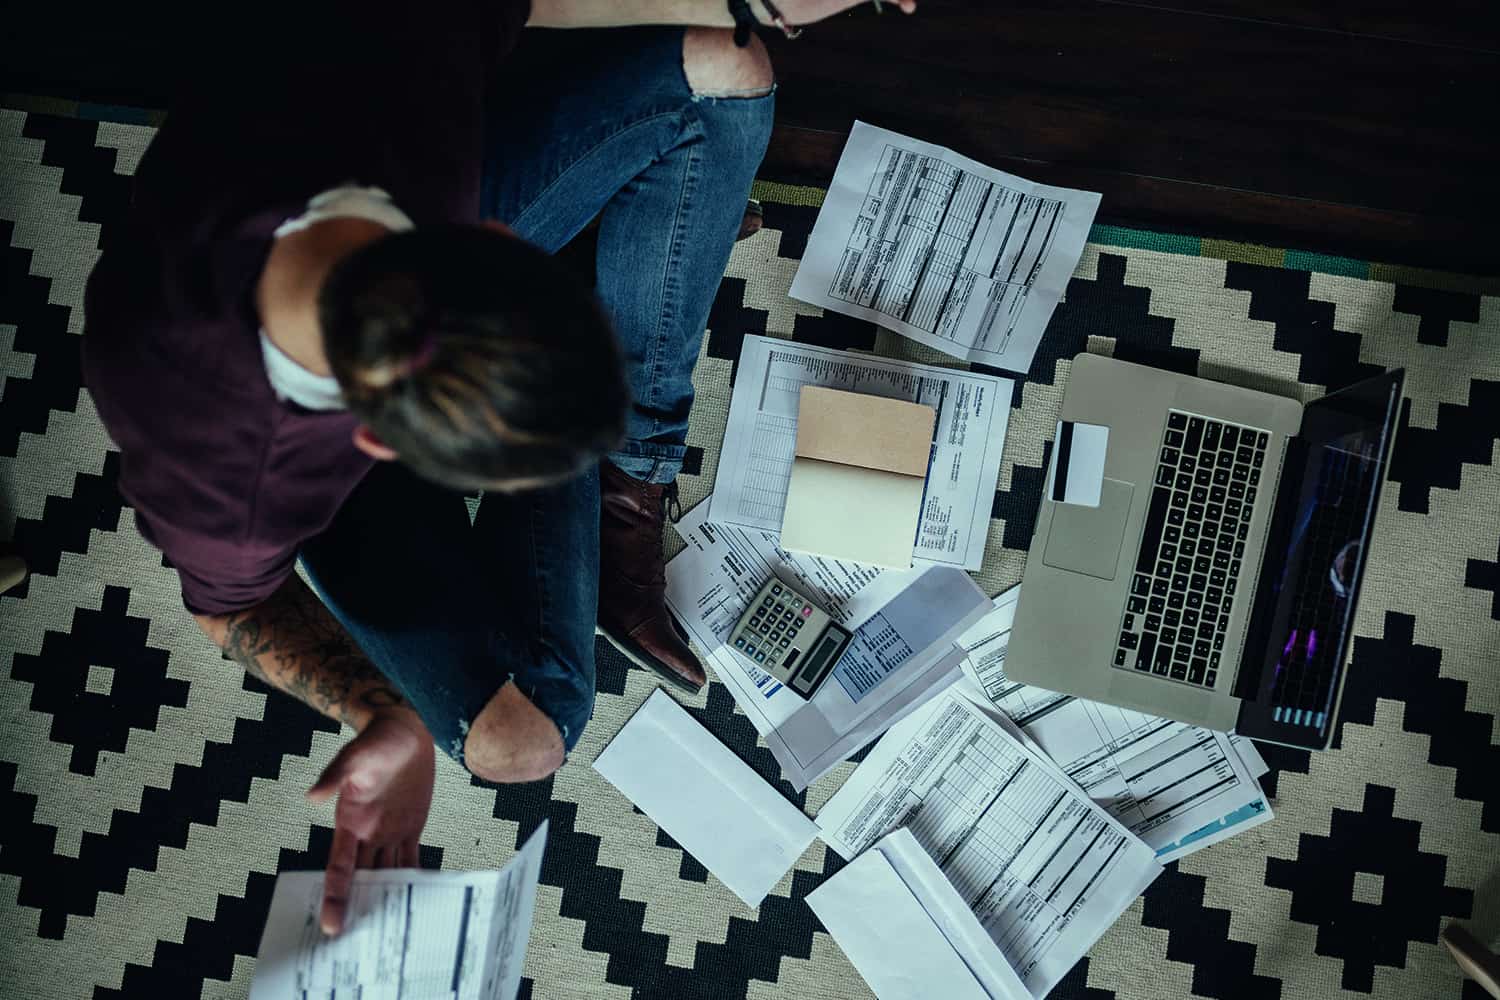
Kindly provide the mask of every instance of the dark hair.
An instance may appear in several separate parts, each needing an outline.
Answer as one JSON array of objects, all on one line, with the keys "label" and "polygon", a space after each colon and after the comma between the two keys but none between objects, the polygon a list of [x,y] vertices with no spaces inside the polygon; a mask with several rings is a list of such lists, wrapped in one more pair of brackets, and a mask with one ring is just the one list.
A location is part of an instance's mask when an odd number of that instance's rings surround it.
[{"label": "dark hair", "polygon": [[629,399],[620,353],[610,326],[592,293],[551,256],[511,235],[481,226],[444,226],[390,234],[360,248],[336,264],[319,293],[319,313],[327,357],[350,410],[419,475],[455,488],[484,489],[519,482],[555,482],[580,473],[621,441]]}]

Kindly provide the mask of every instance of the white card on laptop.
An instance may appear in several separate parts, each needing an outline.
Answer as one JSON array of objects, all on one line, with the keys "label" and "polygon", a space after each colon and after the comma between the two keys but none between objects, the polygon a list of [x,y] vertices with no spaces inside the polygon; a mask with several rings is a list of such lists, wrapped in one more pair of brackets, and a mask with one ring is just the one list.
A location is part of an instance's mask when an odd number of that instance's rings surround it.
[{"label": "white card on laptop", "polygon": [[1044,496],[1057,502],[1093,507],[1099,506],[1101,495],[1109,433],[1107,426],[1060,420],[1057,424],[1054,440],[1053,458],[1050,464]]}]

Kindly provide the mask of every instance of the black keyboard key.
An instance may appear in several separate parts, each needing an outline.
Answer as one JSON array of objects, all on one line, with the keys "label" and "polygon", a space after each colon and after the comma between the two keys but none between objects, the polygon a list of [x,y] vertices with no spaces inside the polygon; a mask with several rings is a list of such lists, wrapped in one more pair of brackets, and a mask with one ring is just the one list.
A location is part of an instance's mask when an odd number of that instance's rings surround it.
[{"label": "black keyboard key", "polygon": [[1167,579],[1158,578],[1153,581],[1152,586],[1152,594],[1159,596],[1166,596],[1170,588]]},{"label": "black keyboard key", "polygon": [[1190,496],[1190,502],[1194,504],[1202,504],[1207,503],[1208,491],[1205,487],[1199,486],[1195,486],[1192,490]]},{"label": "black keyboard key", "polygon": [[1153,614],[1147,614],[1144,620],[1144,628],[1149,631],[1154,632],[1159,632],[1162,627],[1162,620],[1161,616]]},{"label": "black keyboard key", "polygon": [[1169,609],[1179,609],[1183,607],[1184,603],[1184,597],[1182,592],[1173,592],[1165,598]]},{"label": "black keyboard key", "polygon": [[1265,432],[1259,432],[1256,442],[1256,447],[1263,451],[1268,445],[1268,434]]},{"label": "black keyboard key", "polygon": [[1233,557],[1236,559],[1242,559],[1245,551],[1245,546],[1243,542],[1236,542],[1233,551]]},{"label": "black keyboard key", "polygon": [[1193,485],[1193,477],[1184,473],[1180,473],[1176,476],[1175,483],[1175,489],[1185,491]]},{"label": "black keyboard key", "polygon": [[1215,685],[1217,676],[1217,672],[1213,670],[1209,670],[1205,675],[1204,682],[1205,685],[1211,687]]},{"label": "black keyboard key", "polygon": [[1206,462],[1205,467],[1199,468],[1194,476],[1194,481],[1196,485],[1205,486],[1209,485],[1213,479],[1213,472]]},{"label": "black keyboard key", "polygon": [[1200,655],[1207,655],[1209,651],[1209,642],[1215,633],[1215,629],[1212,623],[1204,622],[1199,627],[1197,631],[1198,641],[1195,645],[1195,649],[1199,646],[1203,646]]},{"label": "black keyboard key", "polygon": [[1222,520],[1223,512],[1222,506],[1216,503],[1212,503],[1206,506],[1205,515],[1208,520],[1215,522],[1219,522]]},{"label": "black keyboard key", "polygon": [[1179,463],[1178,468],[1180,472],[1189,473],[1194,472],[1197,467],[1197,461],[1193,456],[1185,454]]},{"label": "black keyboard key", "polygon": [[1212,480],[1214,484],[1221,486],[1227,486],[1230,480],[1230,475],[1228,469],[1220,468],[1213,473]]},{"label": "black keyboard key", "polygon": [[1248,535],[1248,521],[1245,521],[1240,524],[1238,531],[1236,533],[1236,538],[1242,541],[1246,539]]},{"label": "black keyboard key", "polygon": [[1252,486],[1247,488],[1244,500],[1245,504],[1248,505],[1253,504],[1257,495],[1257,490]]},{"label": "black keyboard key", "polygon": [[1184,510],[1177,508],[1171,508],[1167,515],[1167,523],[1175,527],[1183,525],[1185,519]]},{"label": "black keyboard key", "polygon": [[1264,454],[1261,452],[1257,452],[1252,463],[1257,470],[1262,467],[1264,459]]},{"label": "black keyboard key", "polygon": [[1122,631],[1120,636],[1119,645],[1127,649],[1136,649],[1139,641],[1140,641],[1134,632],[1126,631]]},{"label": "black keyboard key", "polygon": [[1213,567],[1223,570],[1227,570],[1229,566],[1230,560],[1227,552],[1219,551],[1213,556]]},{"label": "black keyboard key", "polygon": [[1245,465],[1235,465],[1232,471],[1232,480],[1238,483],[1243,483],[1248,481],[1249,473],[1249,467]]},{"label": "black keyboard key", "polygon": [[1190,520],[1202,522],[1204,514],[1204,507],[1202,504],[1190,503],[1188,507],[1187,515]]},{"label": "black keyboard key", "polygon": [[[1205,599],[1207,603],[1216,606],[1221,602],[1224,595],[1221,587],[1211,585],[1205,593]],[[1221,576],[1223,574],[1215,574]]]},{"label": "black keyboard key", "polygon": [[1221,441],[1221,446],[1226,449],[1233,449],[1237,446],[1239,438],[1239,428],[1232,425],[1228,425],[1224,429],[1223,435]]},{"label": "black keyboard key", "polygon": [[1193,560],[1185,556],[1180,558],[1176,562],[1176,572],[1180,574],[1186,574],[1191,573],[1193,565]]},{"label": "black keyboard key", "polygon": [[1129,597],[1128,605],[1129,611],[1137,614],[1144,613],[1146,608],[1146,602],[1144,598],[1136,596]]},{"label": "black keyboard key", "polygon": [[1215,504],[1222,505],[1227,498],[1227,491],[1221,486],[1214,486],[1210,492],[1210,501]]},{"label": "black keyboard key", "polygon": [[1201,683],[1205,675],[1207,664],[1206,659],[1201,657],[1196,657],[1190,663],[1188,674],[1188,680],[1193,683]]},{"label": "black keyboard key", "polygon": [[[1224,636],[1221,629],[1216,633],[1211,646],[1216,653],[1222,650],[1224,645]],[[1221,619],[1221,621],[1227,621],[1227,619]]]},{"label": "black keyboard key", "polygon": [[1195,573],[1201,575],[1209,573],[1211,566],[1211,562],[1208,556],[1204,555],[1200,555],[1194,560],[1193,567]]},{"label": "black keyboard key", "polygon": [[1203,444],[1203,448],[1216,449],[1220,446],[1220,442],[1222,431],[1222,426],[1218,421],[1208,420],[1205,426]]},{"label": "black keyboard key", "polygon": [[1170,486],[1175,478],[1175,472],[1170,466],[1159,466],[1156,477],[1156,484],[1160,486]]},{"label": "black keyboard key", "polygon": [[1188,582],[1188,576],[1185,574],[1177,574],[1173,576],[1171,583],[1171,589],[1174,591],[1182,591],[1186,590]]},{"label": "black keyboard key", "polygon": [[1251,470],[1248,482],[1251,487],[1258,485],[1260,480],[1260,472],[1258,468]]},{"label": "black keyboard key", "polygon": [[1160,630],[1159,641],[1165,645],[1170,646],[1175,644],[1177,635],[1177,630],[1169,627]]},{"label": "black keyboard key", "polygon": [[1197,625],[1199,618],[1199,611],[1192,608],[1187,608],[1182,613],[1182,625],[1185,629],[1190,630]]},{"label": "black keyboard key", "polygon": [[1169,576],[1173,570],[1173,562],[1164,560],[1157,563],[1155,573],[1159,576]]},{"label": "black keyboard key", "polygon": [[1207,520],[1200,527],[1201,536],[1206,539],[1213,539],[1218,535],[1219,531],[1217,521]]},{"label": "black keyboard key", "polygon": [[1235,594],[1237,587],[1237,578],[1231,578],[1225,583],[1224,590],[1226,598],[1231,597]]},{"label": "black keyboard key", "polygon": [[1194,573],[1190,579],[1190,585],[1191,589],[1201,592],[1207,588],[1207,580],[1206,575]]},{"label": "black keyboard key", "polygon": [[1229,552],[1235,543],[1233,537],[1226,533],[1221,535],[1218,539],[1216,544],[1218,549],[1223,552]]},{"label": "black keyboard key", "polygon": [[1176,627],[1180,624],[1182,612],[1173,608],[1169,608],[1165,610],[1163,617],[1165,625],[1169,627]]},{"label": "black keyboard key", "polygon": [[1253,460],[1254,454],[1254,449],[1242,445],[1236,452],[1236,461],[1247,465]]},{"label": "black keyboard key", "polygon": [[1118,648],[1114,657],[1114,666],[1124,666],[1126,661],[1127,651],[1123,648]]},{"label": "black keyboard key", "polygon": [[1180,539],[1180,530],[1174,526],[1168,526],[1163,533],[1163,539],[1166,543],[1173,544],[1177,543]]},{"label": "black keyboard key", "polygon": [[1188,539],[1195,540],[1198,538],[1200,533],[1198,524],[1194,522],[1187,522],[1182,527],[1184,537]]},{"label": "black keyboard key", "polygon": [[1233,535],[1239,525],[1238,519],[1230,517],[1226,517],[1221,523],[1220,527],[1225,534]]},{"label": "black keyboard key", "polygon": [[1183,440],[1183,433],[1178,431],[1169,430],[1165,437],[1165,444],[1170,447],[1175,448],[1181,448]]},{"label": "black keyboard key", "polygon": [[1190,453],[1195,453],[1199,450],[1204,423],[1203,418],[1193,417],[1188,421],[1188,425],[1184,450]]},{"label": "black keyboard key", "polygon": [[1187,668],[1185,664],[1174,663],[1173,667],[1170,673],[1171,678],[1175,680],[1185,680],[1187,675]]},{"label": "black keyboard key", "polygon": [[1185,414],[1173,411],[1169,413],[1168,426],[1170,429],[1181,430],[1186,427],[1188,418]]},{"label": "black keyboard key", "polygon": [[1149,592],[1151,583],[1150,576],[1138,573],[1134,577],[1132,583],[1132,593],[1138,595],[1142,595]]},{"label": "black keyboard key", "polygon": [[1152,666],[1152,674],[1159,675],[1165,676],[1168,672],[1170,663],[1170,652],[1165,648],[1158,648]]},{"label": "black keyboard key", "polygon": [[1231,452],[1227,451],[1223,451],[1218,454],[1216,461],[1217,468],[1226,472],[1233,466],[1233,456]]},{"label": "black keyboard key", "polygon": [[[1158,547],[1169,500],[1169,492],[1164,488],[1158,487],[1152,490],[1152,496],[1143,531],[1136,569],[1138,573],[1149,573]],[[1144,590],[1136,590],[1135,593],[1144,593]]]},{"label": "black keyboard key", "polygon": [[1190,539],[1186,539],[1181,542],[1179,551],[1182,556],[1191,557],[1195,555],[1196,549],[1198,543]]},{"label": "black keyboard key", "polygon": [[1122,625],[1123,629],[1133,630],[1135,623],[1134,615],[1130,613],[1127,613],[1124,618]]},{"label": "black keyboard key", "polygon": [[1186,508],[1188,501],[1188,495],[1186,492],[1179,491],[1172,493],[1171,502],[1171,506],[1175,508]]},{"label": "black keyboard key", "polygon": [[[1229,484],[1228,488],[1229,496],[1234,500],[1242,500],[1245,494],[1246,487],[1242,482],[1234,481]],[[1226,503],[1226,511],[1230,508]]]},{"label": "black keyboard key", "polygon": [[1186,644],[1176,646],[1173,652],[1173,660],[1185,662],[1190,658],[1191,652]]},{"label": "black keyboard key", "polygon": [[1158,596],[1154,596],[1149,599],[1148,608],[1149,612],[1153,614],[1161,614],[1165,611],[1166,603],[1164,599]]},{"label": "black keyboard key", "polygon": [[1202,594],[1196,591],[1188,591],[1186,595],[1186,604],[1189,609],[1199,609],[1202,605]]},{"label": "black keyboard key", "polygon": [[1157,642],[1156,636],[1150,633],[1145,633],[1141,638],[1136,664],[1137,669],[1146,669],[1152,661]]},{"label": "black keyboard key", "polygon": [[1166,465],[1176,466],[1180,458],[1180,453],[1177,449],[1168,447],[1161,450],[1161,462]]},{"label": "black keyboard key", "polygon": [[1158,557],[1164,560],[1174,560],[1177,555],[1177,549],[1175,545],[1167,544],[1162,547]]}]

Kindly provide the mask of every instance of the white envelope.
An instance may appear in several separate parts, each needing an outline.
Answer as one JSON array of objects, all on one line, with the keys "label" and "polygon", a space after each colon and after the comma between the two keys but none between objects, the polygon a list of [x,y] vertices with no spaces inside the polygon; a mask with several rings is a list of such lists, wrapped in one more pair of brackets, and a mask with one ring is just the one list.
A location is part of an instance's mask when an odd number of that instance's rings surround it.
[{"label": "white envelope", "polygon": [[946,877],[907,828],[892,832],[807,896],[807,902],[880,1000],[1031,1000],[1030,992]]},{"label": "white envelope", "polygon": [[816,825],[708,732],[666,693],[657,689],[595,761],[593,767],[749,906],[756,908],[816,837]]}]

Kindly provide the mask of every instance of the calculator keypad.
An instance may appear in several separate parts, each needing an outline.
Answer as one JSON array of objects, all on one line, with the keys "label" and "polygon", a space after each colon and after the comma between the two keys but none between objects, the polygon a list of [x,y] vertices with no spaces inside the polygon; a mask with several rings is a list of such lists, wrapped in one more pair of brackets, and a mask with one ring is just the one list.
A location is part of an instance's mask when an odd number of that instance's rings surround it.
[{"label": "calculator keypad", "polygon": [[790,650],[814,609],[793,592],[779,584],[772,584],[746,624],[734,638],[733,646],[760,665],[767,667],[777,665]]}]

